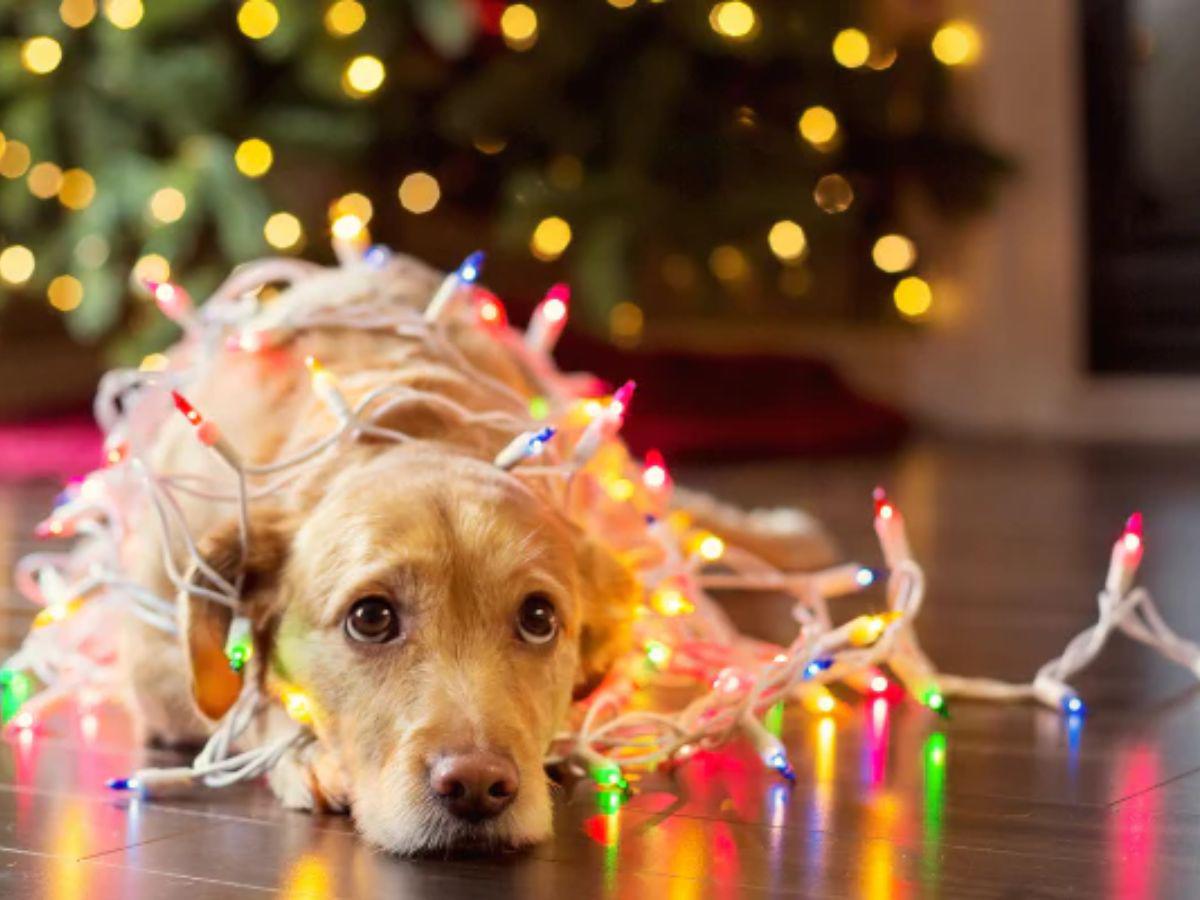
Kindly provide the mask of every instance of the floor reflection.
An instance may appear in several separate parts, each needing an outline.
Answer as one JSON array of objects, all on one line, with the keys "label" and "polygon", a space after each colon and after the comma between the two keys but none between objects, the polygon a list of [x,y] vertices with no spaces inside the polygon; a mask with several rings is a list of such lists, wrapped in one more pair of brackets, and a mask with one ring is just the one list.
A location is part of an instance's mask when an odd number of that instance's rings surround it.
[{"label": "floor reflection", "polygon": [[1136,900],[1158,896],[1157,885],[1158,824],[1162,793],[1151,789],[1162,781],[1159,749],[1147,744],[1138,744],[1122,751],[1118,757],[1116,771],[1118,794],[1126,799],[1117,804],[1110,817],[1108,834],[1111,895],[1126,900]]}]

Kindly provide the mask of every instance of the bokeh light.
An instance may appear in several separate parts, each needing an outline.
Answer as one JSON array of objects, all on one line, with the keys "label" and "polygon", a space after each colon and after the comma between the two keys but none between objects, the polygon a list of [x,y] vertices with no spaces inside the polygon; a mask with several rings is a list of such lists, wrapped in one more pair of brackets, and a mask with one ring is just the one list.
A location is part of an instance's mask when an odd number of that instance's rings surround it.
[{"label": "bokeh light", "polygon": [[62,48],[58,41],[48,36],[37,36],[28,39],[22,44],[20,53],[21,63],[26,70],[35,74],[43,75],[54,71],[61,62],[63,53]]},{"label": "bokeh light", "polygon": [[816,147],[822,148],[830,143],[836,137],[838,130],[838,121],[834,113],[829,109],[823,106],[813,106],[806,109],[798,120],[798,130],[802,138]]},{"label": "bokeh light", "polygon": [[366,11],[363,5],[355,0],[338,0],[328,7],[324,19],[324,24],[328,33],[336,37],[343,37],[351,35],[361,30],[366,21]]},{"label": "bokeh light", "polygon": [[131,273],[133,282],[141,283],[147,281],[165,282],[170,280],[171,268],[169,261],[163,255],[151,253],[140,257],[135,263]]},{"label": "bokeh light", "polygon": [[273,150],[268,142],[258,138],[248,138],[240,143],[235,152],[235,165],[242,174],[252,178],[258,178],[266,174],[270,169],[274,160]]},{"label": "bokeh light", "polygon": [[744,280],[749,275],[749,263],[745,254],[738,248],[732,245],[720,245],[713,250],[709,257],[709,267],[714,276],[724,282],[736,282]]},{"label": "bokeh light", "polygon": [[81,210],[89,206],[95,197],[96,189],[94,178],[86,171],[79,168],[72,168],[63,173],[62,180],[58,193],[59,202],[65,207],[72,210]]},{"label": "bokeh light", "polygon": [[572,231],[568,222],[559,216],[551,216],[541,220],[537,225],[532,234],[530,244],[531,253],[538,259],[546,262],[556,260],[566,249],[572,238]]},{"label": "bokeh light", "polygon": [[840,174],[832,173],[821,178],[817,183],[814,189],[814,201],[821,210],[827,213],[834,214],[843,212],[851,206],[854,198],[854,192],[848,180]]},{"label": "bokeh light", "polygon": [[5,142],[3,154],[0,158],[0,175],[11,179],[20,178],[28,170],[31,160],[31,156],[28,146],[21,141],[9,139]]},{"label": "bokeh light", "polygon": [[240,7],[237,14],[237,22],[239,30],[248,37],[255,40],[260,40],[266,38],[276,30],[279,22],[279,12],[275,5],[269,0],[246,0]]},{"label": "bokeh light", "polygon": [[709,22],[713,31],[722,36],[734,40],[745,40],[753,37],[758,31],[758,18],[752,6],[742,0],[728,0],[728,2],[719,2],[710,9]]},{"label": "bokeh light", "polygon": [[914,276],[910,276],[901,280],[896,286],[893,292],[893,299],[895,307],[904,316],[910,318],[919,318],[928,312],[932,305],[933,298],[930,286],[921,278]]},{"label": "bokeh light", "polygon": [[58,193],[63,181],[63,172],[59,166],[51,162],[41,162],[29,169],[27,180],[28,188],[33,195],[40,199],[50,199]]},{"label": "bokeh light", "polygon": [[74,310],[82,303],[84,294],[82,283],[71,275],[62,275],[53,279],[48,286],[47,291],[48,300],[51,306],[60,311],[67,312]]},{"label": "bokeh light", "polygon": [[421,214],[431,211],[438,204],[441,194],[440,187],[436,178],[427,172],[417,171],[409,174],[401,181],[398,191],[399,201],[402,207],[410,213]]},{"label": "bokeh light", "polygon": [[525,3],[517,3],[507,6],[500,17],[499,26],[504,42],[512,49],[520,51],[529,49],[536,43],[538,35],[538,19],[534,10]]},{"label": "bokeh light", "polygon": [[303,235],[302,225],[296,216],[287,212],[278,212],[271,215],[265,223],[263,233],[268,244],[276,249],[287,250],[294,248],[299,244]]},{"label": "bokeh light", "polygon": [[627,344],[635,343],[640,339],[644,326],[644,314],[641,308],[634,303],[626,301],[616,304],[611,310],[609,316],[609,329],[612,336],[618,343]]},{"label": "bokeh light", "polygon": [[350,96],[354,98],[362,98],[368,96],[378,90],[384,82],[386,75],[386,69],[382,61],[371,55],[365,54],[354,57],[347,65],[343,73],[342,84],[343,90]]},{"label": "bokeh light", "polygon": [[32,276],[35,269],[35,257],[31,250],[23,245],[14,244],[5,248],[0,254],[0,278],[6,283],[13,286],[18,286],[27,282]]},{"label": "bokeh light", "polygon": [[118,29],[127,30],[134,28],[140,23],[144,15],[144,8],[142,0],[105,0],[103,9],[105,18]]},{"label": "bokeh light", "polygon": [[347,216],[352,216],[356,218],[365,226],[371,221],[374,215],[374,206],[370,199],[361,192],[350,192],[338,198],[330,204],[328,212],[329,221],[333,222]]},{"label": "bokeh light", "polygon": [[847,68],[857,68],[863,66],[868,60],[871,54],[870,42],[866,34],[857,28],[849,28],[841,31],[836,35],[832,45],[832,52],[835,59],[839,64]]},{"label": "bokeh light", "polygon": [[96,0],[62,0],[59,7],[59,15],[64,24],[72,28],[78,29],[86,26],[96,17]]},{"label": "bokeh light", "polygon": [[893,273],[901,272],[911,268],[916,261],[917,256],[915,244],[905,236],[898,234],[888,234],[880,237],[875,243],[872,250],[872,257],[876,266],[884,272]]},{"label": "bokeh light", "polygon": [[782,261],[791,262],[800,259],[804,254],[807,244],[805,232],[799,224],[791,220],[781,220],[774,223],[767,235],[768,244],[773,254]]},{"label": "bokeh light", "polygon": [[948,66],[969,65],[977,61],[981,51],[982,43],[978,30],[971,23],[961,20],[951,20],[942,25],[932,38],[931,47],[934,57],[940,62]]},{"label": "bokeh light", "polygon": [[175,187],[165,187],[156,191],[149,200],[148,207],[151,216],[161,224],[171,224],[182,218],[186,211],[187,202],[183,193]]}]

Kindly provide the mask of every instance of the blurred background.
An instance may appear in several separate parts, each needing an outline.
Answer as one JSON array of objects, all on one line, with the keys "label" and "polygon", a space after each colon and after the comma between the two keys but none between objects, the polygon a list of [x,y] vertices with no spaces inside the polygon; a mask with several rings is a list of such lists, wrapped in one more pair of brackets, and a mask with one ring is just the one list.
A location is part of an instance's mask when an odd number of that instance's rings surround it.
[{"label": "blurred background", "polygon": [[274,253],[331,261],[330,227],[356,216],[376,240],[448,269],[476,247],[489,251],[486,281],[520,324],[551,282],[569,280],[575,293],[563,364],[642,382],[632,441],[684,454],[732,456],[890,448],[912,430],[1067,438],[1191,440],[1200,437],[1200,310],[1192,290],[1200,271],[1198,84],[1200,8],[1169,0],[954,2],[947,0],[528,0],[332,0],[0,0],[0,457],[53,470],[92,439],[85,412],[98,374],[111,364],[153,366],[177,334],[149,300],[141,279],[176,279],[201,298],[240,262]]}]

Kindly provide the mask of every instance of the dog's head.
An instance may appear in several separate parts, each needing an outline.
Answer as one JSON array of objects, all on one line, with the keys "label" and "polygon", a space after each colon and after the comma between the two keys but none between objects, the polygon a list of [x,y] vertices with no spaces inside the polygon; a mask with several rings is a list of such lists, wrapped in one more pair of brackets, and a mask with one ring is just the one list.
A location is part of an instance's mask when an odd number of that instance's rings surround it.
[{"label": "dog's head", "polygon": [[[626,570],[610,553],[564,519],[546,498],[490,464],[444,453],[402,446],[361,465],[345,467],[305,515],[263,509],[252,514],[248,560],[241,566],[237,528],[232,522],[205,539],[201,553],[217,570],[244,571],[246,612],[254,622],[257,653],[266,653],[267,683],[287,683],[309,696],[317,735],[339,764],[358,827],[369,840],[391,851],[411,853],[464,845],[519,846],[545,838],[551,825],[550,796],[542,759],[573,698],[604,673],[626,642],[635,586]],[[222,652],[230,612],[215,604],[195,599],[188,602],[187,639],[197,704],[211,718],[223,714],[238,692]]]}]

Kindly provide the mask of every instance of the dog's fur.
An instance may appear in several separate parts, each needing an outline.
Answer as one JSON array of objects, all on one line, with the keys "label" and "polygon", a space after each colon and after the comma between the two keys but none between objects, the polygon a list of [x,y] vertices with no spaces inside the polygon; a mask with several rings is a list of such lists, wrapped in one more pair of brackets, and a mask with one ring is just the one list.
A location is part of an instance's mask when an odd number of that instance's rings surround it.
[{"label": "dog's fur", "polygon": [[[182,510],[207,562],[230,579],[244,572],[243,608],[253,625],[257,653],[247,673],[267,690],[280,679],[299,687],[313,700],[316,742],[282,761],[270,783],[285,805],[316,810],[351,810],[364,837],[387,850],[409,853],[460,845],[522,846],[548,836],[552,811],[542,757],[576,697],[595,683],[626,648],[640,586],[602,535],[589,534],[571,522],[546,484],[501,471],[489,462],[511,435],[461,425],[432,402],[397,405],[382,424],[418,439],[402,443],[361,437],[322,454],[274,496],[252,503],[248,559],[242,560],[233,506],[193,500]],[[287,458],[332,431],[337,422],[312,392],[302,361],[311,353],[335,374],[351,403],[380,385],[410,385],[479,412],[514,408],[504,391],[421,341],[382,331],[306,328],[282,347],[253,354],[228,351],[187,394],[252,464]],[[123,658],[147,740],[184,746],[202,743],[242,686],[222,655],[231,613],[217,603],[181,598],[179,641],[129,618],[124,634]],[[521,785],[514,803],[495,819],[472,825],[451,818],[431,796],[428,770],[441,753],[481,748],[512,758]],[[525,398],[544,392],[537,376],[512,349],[482,331],[466,308],[447,322],[445,336],[471,365]],[[734,511],[705,502],[694,504],[696,515],[773,557],[808,566],[828,558],[829,546],[810,522],[780,542]],[[155,440],[154,463],[163,472],[199,472],[228,481],[229,472],[180,417],[170,417]],[[353,642],[344,633],[344,617],[354,600],[370,593],[391,597],[402,612],[404,635],[381,646]],[[557,639],[545,647],[523,644],[513,627],[522,598],[536,590],[552,597],[562,626]],[[127,563],[143,584],[169,595],[152,515],[146,510],[127,549]],[[358,271],[358,293],[391,292],[397,279],[407,279],[410,296],[426,298],[437,284],[435,273],[407,261],[380,272]],[[346,273],[328,272],[303,285],[312,296],[345,292]],[[288,722],[276,708],[259,722],[256,738],[266,740]]]}]

